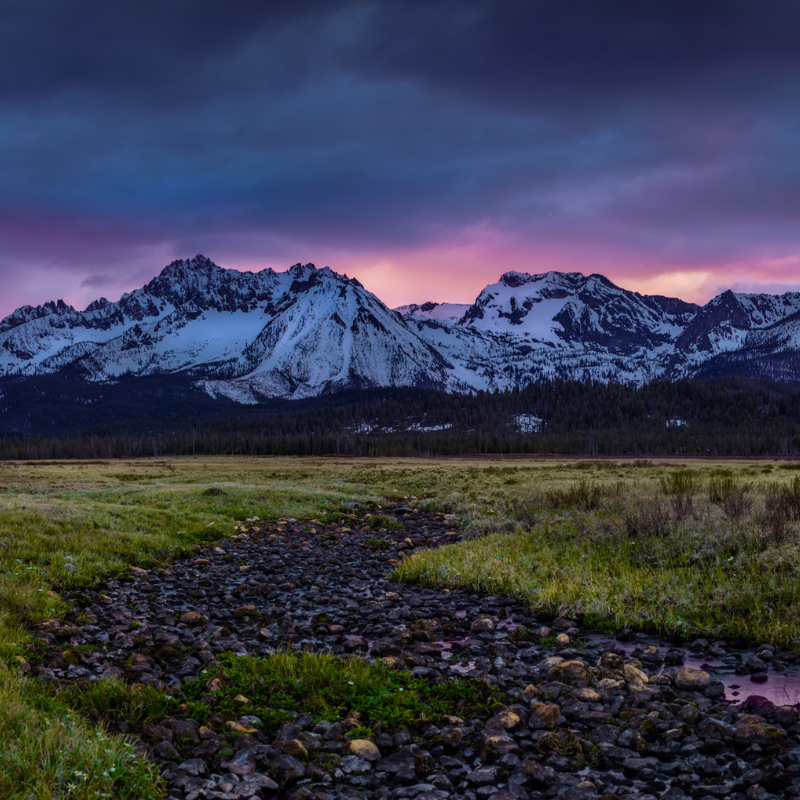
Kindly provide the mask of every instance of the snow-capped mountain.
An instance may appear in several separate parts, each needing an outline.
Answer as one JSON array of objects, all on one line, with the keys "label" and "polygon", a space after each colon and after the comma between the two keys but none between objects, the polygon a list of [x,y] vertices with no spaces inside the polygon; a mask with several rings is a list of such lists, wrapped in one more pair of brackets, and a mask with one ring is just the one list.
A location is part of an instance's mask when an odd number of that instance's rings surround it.
[{"label": "snow-capped mountain", "polygon": [[639,384],[652,379],[734,374],[800,381],[800,294],[768,295],[723,293],[702,307],[671,298],[646,296],[619,288],[602,276],[551,272],[534,275],[511,271],[482,291],[473,304],[427,303],[390,310],[356,280],[324,268],[298,264],[281,273],[269,269],[254,273],[222,269],[203,256],[173,262],[148,284],[112,303],[102,297],[80,312],[61,301],[19,308],[0,322],[0,376],[26,377],[65,373],[92,382],[116,381],[124,376],[187,376],[212,397],[222,396],[242,402],[256,402],[262,397],[309,397],[344,388],[378,386],[427,386],[452,391],[507,389],[553,376]]},{"label": "snow-capped mountain", "polygon": [[252,402],[257,395],[306,397],[349,386],[424,385],[444,388],[447,381],[444,359],[361,284],[329,270],[298,264],[282,274],[268,269],[254,274],[222,269],[201,255],[191,260],[173,262],[146,286],[122,297],[118,303],[94,302],[83,313],[61,303],[17,310],[0,324],[0,374],[37,375],[71,369],[94,381],[112,380],[128,373],[139,375],[186,373],[198,376],[207,392]]},{"label": "snow-capped mountain", "polygon": [[405,305],[393,309],[404,316],[412,316],[441,321],[454,323],[460,321],[466,312],[470,308],[469,304],[446,303],[426,302],[421,305],[413,304]]}]

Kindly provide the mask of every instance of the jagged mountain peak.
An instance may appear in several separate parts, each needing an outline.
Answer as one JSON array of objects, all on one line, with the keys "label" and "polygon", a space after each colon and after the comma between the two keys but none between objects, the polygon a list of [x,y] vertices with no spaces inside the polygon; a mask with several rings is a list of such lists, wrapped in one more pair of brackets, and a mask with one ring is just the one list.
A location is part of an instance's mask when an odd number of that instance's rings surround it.
[{"label": "jagged mountain peak", "polygon": [[314,274],[318,271],[316,266],[312,263],[303,264],[299,262],[289,268],[288,272],[293,278],[297,279],[301,278],[306,279],[309,275]]},{"label": "jagged mountain peak", "polygon": [[795,363],[800,349],[800,292],[778,296],[724,292],[702,307],[673,298],[643,295],[620,288],[603,275],[551,271],[535,274],[509,270],[482,291],[472,304],[430,302],[401,306],[393,312],[348,274],[297,262],[284,272],[227,270],[200,253],[195,258],[174,260],[146,285],[112,302],[100,297],[80,313],[62,300],[18,309],[0,323],[0,375],[32,376],[67,370],[95,381],[115,380],[122,375],[189,375],[210,393],[250,402],[261,396],[302,397],[348,387],[422,385],[461,391],[510,388],[548,377],[569,377],[640,384],[653,378],[714,374],[715,364],[732,364],[731,354],[768,353],[770,365]]},{"label": "jagged mountain peak", "polygon": [[74,307],[65,303],[63,299],[55,301],[48,301],[40,305],[36,306],[25,305],[17,309],[0,322],[0,333],[7,331],[34,320],[52,316],[60,316],[76,313]]},{"label": "jagged mountain peak", "polygon": [[[502,274],[497,285],[502,285],[509,288],[518,288],[528,285],[538,288],[544,288],[548,286],[565,287],[575,289],[588,284],[592,285],[598,282],[608,287],[616,288],[612,282],[604,276],[596,273],[587,276],[579,272],[563,272],[552,270],[540,273],[530,273],[513,270]],[[490,284],[486,289],[492,288]]]},{"label": "jagged mountain peak", "polygon": [[443,303],[428,301],[420,305],[416,304],[409,304],[397,307],[393,310],[405,317],[409,317],[413,316],[448,323],[456,323],[460,321],[470,306],[469,304]]},{"label": "jagged mountain peak", "polygon": [[176,259],[168,265],[162,270],[162,274],[166,272],[168,273],[180,270],[207,270],[211,268],[221,269],[213,261],[202,254],[198,254],[190,259]]}]

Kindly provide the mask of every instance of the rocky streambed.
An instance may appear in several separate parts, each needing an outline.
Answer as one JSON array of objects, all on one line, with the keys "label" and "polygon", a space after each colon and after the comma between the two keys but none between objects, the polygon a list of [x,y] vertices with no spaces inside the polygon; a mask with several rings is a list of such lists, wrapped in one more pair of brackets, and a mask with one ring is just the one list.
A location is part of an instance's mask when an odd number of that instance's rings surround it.
[{"label": "rocky streambed", "polygon": [[128,579],[108,582],[100,591],[68,595],[74,611],[64,620],[46,620],[39,633],[42,659],[30,667],[41,679],[61,686],[115,678],[163,688],[180,698],[183,688],[207,677],[223,654],[266,655],[281,647],[340,655],[359,654],[433,682],[482,678],[495,686],[503,704],[476,718],[460,718],[457,707],[439,723],[351,737],[362,721],[353,717],[325,723],[299,712],[277,730],[269,730],[243,705],[240,716],[215,710],[213,681],[207,688],[208,717],[200,724],[182,703],[170,717],[137,729],[122,719],[113,726],[159,762],[172,800],[259,798],[388,798],[513,800],[615,798],[739,798],[800,797],[799,707],[765,698],[761,687],[787,686],[798,657],[764,644],[750,653],[736,652],[723,642],[698,640],[684,650],[625,632],[616,640],[597,636],[566,619],[539,620],[513,599],[400,585],[387,578],[396,562],[418,548],[439,546],[460,539],[448,517],[401,507],[389,510],[402,528],[373,532],[366,514],[344,526],[286,520],[268,524],[252,521],[249,530],[158,571],[135,570]]}]

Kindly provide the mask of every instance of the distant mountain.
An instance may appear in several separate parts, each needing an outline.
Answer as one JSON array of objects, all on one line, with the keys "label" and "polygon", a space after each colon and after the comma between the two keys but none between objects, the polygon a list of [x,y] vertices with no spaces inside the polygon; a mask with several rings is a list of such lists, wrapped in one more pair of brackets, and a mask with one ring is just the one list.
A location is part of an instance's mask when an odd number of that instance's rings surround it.
[{"label": "distant mountain", "polygon": [[354,386],[417,385],[444,388],[448,379],[443,357],[410,329],[403,318],[390,310],[357,282],[329,270],[298,264],[282,274],[269,270],[253,273],[222,269],[201,255],[189,261],[175,261],[145,287],[123,296],[118,303],[94,302],[82,313],[60,302],[19,309],[0,323],[0,374],[30,376],[69,370],[91,381],[109,381],[125,375],[191,374],[211,396],[224,396],[244,402],[255,402],[259,395],[305,397]]},{"label": "distant mountain", "polygon": [[206,396],[253,404],[265,398],[304,398],[349,388],[416,386],[463,392],[512,388],[555,377],[626,383],[637,386],[656,378],[735,376],[800,382],[800,294],[768,295],[725,292],[702,307],[672,298],[648,296],[621,289],[602,276],[552,272],[535,275],[510,271],[480,293],[472,305],[429,302],[390,310],[356,280],[306,263],[280,273],[269,269],[254,273],[223,269],[200,255],[171,263],[150,283],[112,303],[102,297],[80,312],[60,301],[19,308],[0,322],[0,377],[17,382],[48,375],[60,375],[89,384],[106,384],[137,376],[159,376],[159,393],[170,376],[179,381],[183,398],[190,387]]}]

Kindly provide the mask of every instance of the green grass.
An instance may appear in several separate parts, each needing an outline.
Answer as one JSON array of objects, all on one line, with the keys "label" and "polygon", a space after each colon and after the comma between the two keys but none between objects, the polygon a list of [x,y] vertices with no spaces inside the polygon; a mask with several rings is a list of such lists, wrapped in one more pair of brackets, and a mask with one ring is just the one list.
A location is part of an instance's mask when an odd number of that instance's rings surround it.
[{"label": "green grass", "polygon": [[239,715],[244,709],[235,698],[241,694],[248,699],[247,713],[260,717],[267,728],[276,728],[300,713],[309,714],[319,720],[337,721],[358,712],[361,724],[373,728],[380,723],[384,729],[415,728],[425,723],[439,721],[447,714],[457,713],[465,717],[488,714],[500,701],[501,695],[486,682],[473,680],[436,684],[420,679],[407,672],[391,669],[379,662],[371,664],[360,658],[349,658],[285,651],[264,658],[240,657],[226,653],[218,658],[219,666],[203,675],[202,679],[184,686],[184,695],[194,703],[193,710],[202,717],[207,716],[201,699],[208,693],[207,682],[213,678],[220,678],[225,686],[215,693],[214,712],[229,710]]},{"label": "green grass", "polygon": [[[398,523],[377,506],[395,503],[456,514],[468,542],[405,559],[397,573],[401,578],[441,585],[463,585],[514,594],[550,613],[579,615],[596,624],[743,637],[800,647],[800,616],[795,598],[800,596],[800,487],[795,464],[749,461],[510,459],[326,459],[217,457],[80,462],[0,462],[0,658],[11,665],[15,656],[36,654],[31,633],[36,622],[65,614],[62,590],[94,586],[135,566],[155,567],[200,545],[257,525],[251,519],[314,518],[350,526],[362,517],[343,505],[354,500],[371,513],[370,530],[395,529]],[[143,724],[173,707],[164,693],[149,696],[118,683],[78,687],[58,697],[35,681],[0,668],[0,796],[56,798],[111,795],[118,798],[159,796],[158,778],[123,743],[69,714],[66,707],[112,722],[128,717]],[[265,724],[274,724],[288,712],[307,710],[320,718],[360,709],[363,723],[402,724],[487,701],[463,695],[464,684],[438,686],[432,695],[405,673],[341,678],[333,667],[309,661],[296,675],[318,688],[301,692],[287,679],[266,688],[255,664],[251,677],[241,676],[241,694],[256,691]],[[123,775],[90,794],[67,794],[65,787],[77,772],[103,777],[105,750],[130,759]],[[189,711],[197,717],[210,714],[201,698],[190,698]],[[329,682],[303,677],[305,670],[332,670]],[[381,535],[374,535],[366,545],[383,547]]]},{"label": "green grass", "polygon": [[[191,551],[192,546],[230,536],[246,519],[308,518],[337,511],[356,494],[341,468],[325,475],[301,460],[243,459],[222,458],[91,462],[0,463],[0,658],[14,664],[15,656],[33,656],[32,626],[38,621],[62,615],[67,609],[57,592],[87,586],[124,573],[132,566],[152,568]],[[119,740],[71,717],[68,727],[60,710],[68,705],[83,712],[98,711],[105,720],[146,715],[163,717],[164,695],[155,691],[135,692],[121,684],[100,683],[70,690],[56,699],[35,680],[21,680],[3,670],[0,709],[0,793],[2,797],[48,798],[155,797],[161,794],[158,774]],[[106,748],[119,763],[123,753],[133,766],[113,773],[114,780],[103,777]],[[87,771],[93,777],[76,781],[69,776]]]},{"label": "green grass", "polygon": [[401,530],[403,526],[393,516],[385,514],[374,514],[367,520],[367,524],[372,531],[378,531],[385,528],[387,531],[396,530]]},{"label": "green grass", "polygon": [[156,688],[141,684],[129,685],[120,680],[105,680],[74,683],[58,693],[56,698],[78,711],[99,718],[106,724],[125,721],[134,729],[139,729],[145,724],[158,722],[175,713],[179,703],[177,699]]},{"label": "green grass", "polygon": [[436,586],[462,586],[494,593],[505,593],[524,599],[532,610],[550,615],[577,617],[591,626],[615,629],[627,626],[683,637],[705,635],[764,641],[800,649],[800,530],[800,479],[744,462],[732,462],[724,473],[717,464],[669,467],[659,463],[643,466],[623,462],[592,470],[575,463],[571,483],[562,466],[554,470],[560,480],[545,480],[525,498],[508,497],[501,515],[506,533],[489,535],[411,557],[397,567],[394,578]]},{"label": "green grass", "polygon": [[136,754],[130,744],[119,738],[107,736],[82,720],[64,704],[40,694],[30,681],[2,667],[0,673],[0,796],[8,800],[62,800],[99,800],[103,798],[119,798],[123,800],[148,800],[163,796],[163,783],[155,766]]}]

